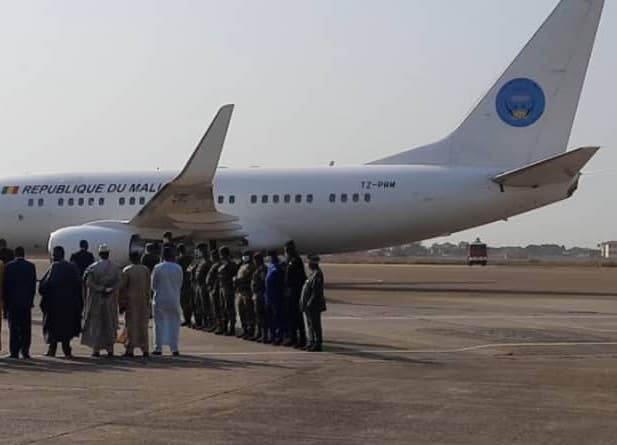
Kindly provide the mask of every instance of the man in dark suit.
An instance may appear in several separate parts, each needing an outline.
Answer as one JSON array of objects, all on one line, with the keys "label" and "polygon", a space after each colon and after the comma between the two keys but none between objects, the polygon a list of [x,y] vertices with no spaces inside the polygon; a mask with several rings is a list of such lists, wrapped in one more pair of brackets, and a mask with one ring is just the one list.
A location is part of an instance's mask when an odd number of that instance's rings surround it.
[{"label": "man in dark suit", "polygon": [[83,279],[86,269],[95,262],[94,255],[88,251],[89,245],[86,240],[81,240],[79,244],[80,250],[72,254],[70,258],[70,262],[76,265],[80,273],[80,277]]},{"label": "man in dark suit", "polygon": [[8,314],[8,320],[10,332],[10,358],[18,358],[20,351],[24,359],[30,358],[31,330],[31,311],[36,290],[36,284],[37,278],[34,264],[25,260],[25,251],[23,247],[16,247],[15,252],[15,259],[7,264],[5,269],[4,290],[4,298],[5,308]]}]

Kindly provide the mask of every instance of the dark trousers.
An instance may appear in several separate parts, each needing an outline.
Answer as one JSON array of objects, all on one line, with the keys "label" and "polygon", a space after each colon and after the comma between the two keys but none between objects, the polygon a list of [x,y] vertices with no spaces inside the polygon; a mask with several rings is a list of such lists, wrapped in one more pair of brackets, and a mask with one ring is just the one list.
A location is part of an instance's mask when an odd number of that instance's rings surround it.
[{"label": "dark trousers", "polygon": [[283,304],[266,304],[267,318],[270,330],[270,337],[273,342],[279,341],[283,340]]},{"label": "dark trousers", "polygon": [[288,301],[288,311],[287,315],[288,319],[289,337],[291,342],[295,344],[297,343],[303,345],[306,343],[306,333],[304,321],[299,302],[300,298],[300,294],[293,294]]},{"label": "dark trousers", "polygon": [[10,356],[17,356],[21,352],[24,356],[29,355],[29,353],[31,342],[31,309],[10,310],[8,314],[8,319],[10,334]]},{"label": "dark trousers", "polygon": [[306,311],[305,316],[307,324],[309,337],[309,344],[313,346],[322,347],[322,332],[321,311]]},{"label": "dark trousers", "polygon": [[70,355],[71,351],[70,340],[64,340],[62,341],[51,341],[49,344],[49,352],[53,354],[55,354],[57,350],[57,347],[58,343],[61,343],[63,352],[66,355]]}]

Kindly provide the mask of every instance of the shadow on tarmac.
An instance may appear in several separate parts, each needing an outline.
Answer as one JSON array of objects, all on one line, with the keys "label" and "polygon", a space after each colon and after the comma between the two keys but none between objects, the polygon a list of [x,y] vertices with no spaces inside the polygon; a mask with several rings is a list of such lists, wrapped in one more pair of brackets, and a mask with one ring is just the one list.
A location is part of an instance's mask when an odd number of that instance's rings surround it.
[{"label": "shadow on tarmac", "polygon": [[163,369],[172,371],[176,369],[214,369],[218,370],[225,369],[258,367],[265,368],[275,368],[286,369],[287,367],[276,364],[271,364],[260,362],[234,361],[207,357],[200,357],[189,355],[182,355],[178,357],[165,356],[144,358],[139,356],[132,358],[127,358],[119,356],[111,357],[103,356],[99,358],[77,356],[70,359],[62,358],[60,354],[57,358],[33,358],[28,360],[4,358],[0,358],[0,373],[12,371],[31,371],[49,373],[97,372],[117,371],[136,372],[142,369]]},{"label": "shadow on tarmac", "polygon": [[[443,363],[434,360],[418,359],[411,358],[405,355],[398,355],[395,353],[384,353],[378,351],[397,351],[398,349],[391,346],[376,344],[360,343],[337,341],[328,341],[324,348],[324,352],[362,359],[389,362],[394,362],[402,364],[427,365],[432,366],[443,366]],[[375,348],[375,353],[369,350]]]}]

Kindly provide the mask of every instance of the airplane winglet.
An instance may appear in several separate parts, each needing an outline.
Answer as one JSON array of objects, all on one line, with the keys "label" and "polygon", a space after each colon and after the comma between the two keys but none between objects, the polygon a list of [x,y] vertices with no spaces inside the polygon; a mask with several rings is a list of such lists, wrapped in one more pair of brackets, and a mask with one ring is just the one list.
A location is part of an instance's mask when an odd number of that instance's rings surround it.
[{"label": "airplane winglet", "polygon": [[229,104],[221,107],[190,158],[181,172],[172,183],[177,185],[184,186],[199,184],[212,184],[213,179],[218,165],[234,108],[234,104]]},{"label": "airplane winglet", "polygon": [[500,174],[491,179],[499,185],[513,187],[529,187],[533,188],[553,184],[564,183],[570,181],[576,177],[582,169],[596,153],[601,147],[582,147],[575,150],[564,153],[517,169]]}]

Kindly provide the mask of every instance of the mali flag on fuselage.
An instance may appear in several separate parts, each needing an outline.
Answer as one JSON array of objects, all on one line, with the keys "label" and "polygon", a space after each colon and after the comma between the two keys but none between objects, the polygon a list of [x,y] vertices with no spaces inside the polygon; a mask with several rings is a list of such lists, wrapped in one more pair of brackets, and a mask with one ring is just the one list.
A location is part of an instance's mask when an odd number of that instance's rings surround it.
[{"label": "mali flag on fuselage", "polygon": [[2,190],[1,194],[4,195],[14,195],[19,193],[19,186],[5,186],[1,188],[3,189]]}]

